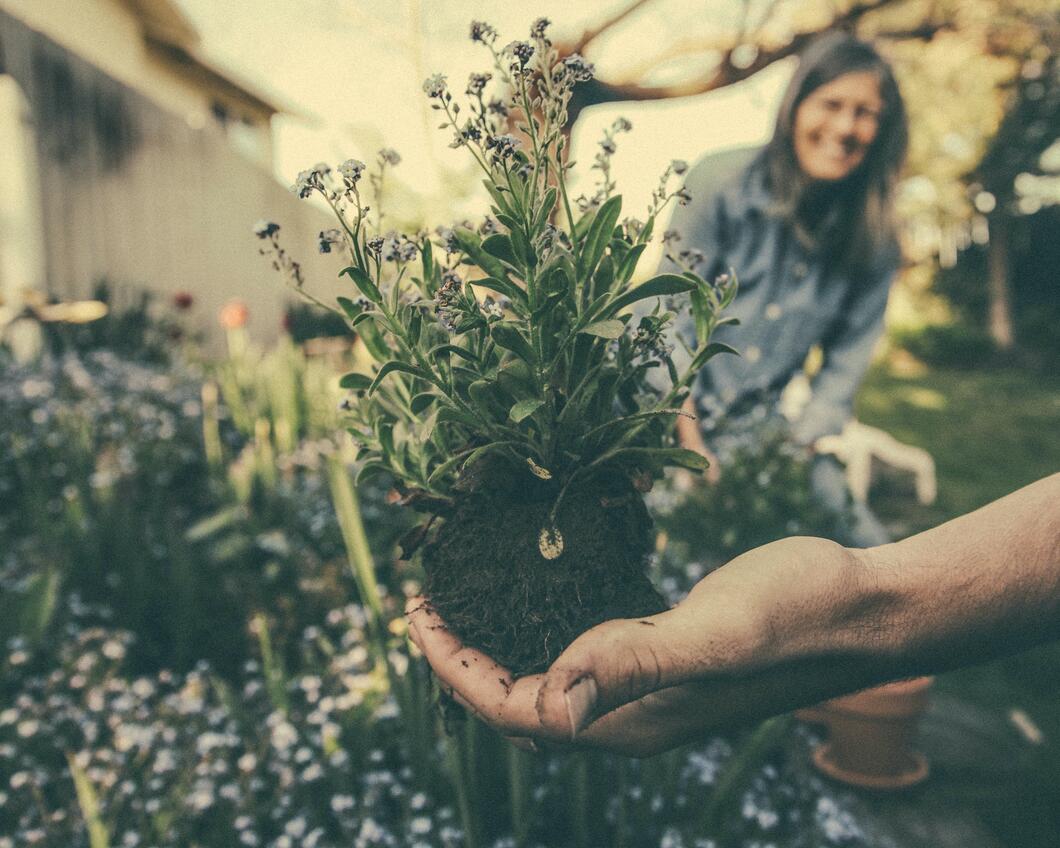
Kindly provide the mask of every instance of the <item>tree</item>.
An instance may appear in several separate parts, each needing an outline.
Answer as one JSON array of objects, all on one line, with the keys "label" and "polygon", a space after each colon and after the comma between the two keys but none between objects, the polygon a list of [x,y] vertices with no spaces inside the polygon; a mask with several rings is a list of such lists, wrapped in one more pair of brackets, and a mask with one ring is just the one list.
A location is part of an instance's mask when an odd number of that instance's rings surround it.
[{"label": "tree", "polygon": [[[1009,346],[1013,340],[1007,232],[1021,205],[1015,186],[1020,175],[1041,173],[1040,156],[1057,139],[1060,90],[1056,61],[1060,27],[1060,6],[1053,0],[765,0],[733,0],[734,15],[722,22],[701,12],[695,21],[682,20],[669,0],[633,0],[629,4],[557,46],[562,54],[583,53],[601,65],[597,78],[581,87],[568,115],[572,126],[584,108],[607,102],[655,100],[704,94],[745,80],[774,63],[799,53],[813,38],[826,31],[843,28],[875,41],[892,61],[903,89],[911,117],[911,142],[906,181],[899,202],[912,260],[946,266],[956,261],[957,250],[973,241],[990,241],[990,329],[999,346]],[[678,20],[684,35],[674,35],[658,51],[615,67],[611,54],[642,55],[643,51],[611,49],[634,33],[646,14],[664,11]]]}]

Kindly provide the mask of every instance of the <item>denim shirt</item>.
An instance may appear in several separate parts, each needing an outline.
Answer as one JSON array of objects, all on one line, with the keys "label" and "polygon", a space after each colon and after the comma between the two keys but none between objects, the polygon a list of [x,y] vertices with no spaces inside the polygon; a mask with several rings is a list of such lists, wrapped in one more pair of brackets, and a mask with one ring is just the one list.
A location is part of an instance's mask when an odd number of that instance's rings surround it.
[{"label": "denim shirt", "polygon": [[[889,290],[901,258],[896,245],[865,264],[869,271],[858,276],[828,269],[820,256],[804,248],[787,222],[771,213],[760,151],[753,148],[727,151],[704,158],[690,172],[686,184],[693,198],[689,206],[676,208],[670,226],[683,237],[674,249],[699,248],[707,261],[696,270],[708,281],[731,269],[739,281],[737,296],[726,314],[739,318],[739,325],[720,327],[713,339],[732,345],[742,356],[717,355],[701,370],[692,391],[702,430],[709,432],[721,416],[740,416],[759,400],[775,405],[783,388],[802,367],[812,345],[821,344],[824,363],[812,383],[812,397],[791,431],[796,441],[810,445],[820,436],[839,432],[852,414],[854,397],[881,332]],[[678,319],[675,331],[694,349],[694,323],[688,315]],[[680,372],[690,359],[679,342],[672,356]],[[666,260],[663,271],[675,268]]]}]

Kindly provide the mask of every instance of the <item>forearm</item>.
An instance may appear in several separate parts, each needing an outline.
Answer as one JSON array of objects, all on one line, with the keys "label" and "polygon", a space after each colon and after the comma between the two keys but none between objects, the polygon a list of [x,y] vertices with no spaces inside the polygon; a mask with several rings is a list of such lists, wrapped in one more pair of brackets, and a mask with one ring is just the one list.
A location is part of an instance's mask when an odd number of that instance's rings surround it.
[{"label": "forearm", "polygon": [[[817,565],[804,561],[792,564],[793,573],[777,576],[764,594],[762,631],[767,634],[756,651],[761,666],[826,668],[830,662],[869,682],[944,670],[983,661],[1060,637],[1060,474],[1053,475],[960,518],[897,543],[861,551],[848,549],[825,558]],[[802,588],[791,597],[783,594],[793,581]]]},{"label": "forearm", "polygon": [[940,671],[994,658],[1060,637],[1060,474],[1054,474],[976,511],[908,539],[863,552],[867,568],[894,599],[882,612],[879,651],[914,673]]}]

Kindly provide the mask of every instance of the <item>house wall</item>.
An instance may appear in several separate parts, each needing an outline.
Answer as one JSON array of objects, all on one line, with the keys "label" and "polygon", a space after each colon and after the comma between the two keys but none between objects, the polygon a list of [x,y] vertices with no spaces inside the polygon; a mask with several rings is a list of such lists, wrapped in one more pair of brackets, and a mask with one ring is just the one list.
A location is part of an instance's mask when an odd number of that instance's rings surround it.
[{"label": "house wall", "polygon": [[[6,12],[124,84],[144,94],[164,109],[182,117],[194,127],[203,127],[216,122],[213,112],[214,103],[222,103],[234,120],[254,133],[253,144],[244,144],[241,151],[270,168],[273,155],[270,120],[272,116],[257,105],[234,97],[231,92],[221,90],[195,70],[177,65],[145,40],[140,21],[130,8],[118,0],[0,0],[0,10]],[[246,134],[246,130],[237,128],[234,132]]]},{"label": "house wall", "polygon": [[316,254],[316,232],[332,225],[329,215],[298,199],[268,172],[233,150],[221,132],[196,128],[0,11],[0,53],[3,71],[16,83],[25,102],[26,130],[32,134],[36,149],[22,170],[34,169],[39,196],[45,290],[61,298],[87,298],[99,281],[146,288],[165,298],[182,291],[193,293],[202,325],[216,329],[215,315],[226,300],[240,297],[251,306],[251,333],[266,341],[278,334],[284,305],[292,298],[259,250],[251,228],[260,217],[281,223],[283,243],[304,265],[310,289],[329,302],[340,289],[337,277],[341,258]]}]

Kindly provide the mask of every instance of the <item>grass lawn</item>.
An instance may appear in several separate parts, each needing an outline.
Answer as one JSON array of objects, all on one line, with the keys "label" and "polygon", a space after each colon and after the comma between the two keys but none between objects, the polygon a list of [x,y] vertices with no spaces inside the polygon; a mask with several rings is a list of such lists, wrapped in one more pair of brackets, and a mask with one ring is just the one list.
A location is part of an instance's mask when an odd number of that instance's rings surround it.
[{"label": "grass lawn", "polygon": [[[872,495],[873,506],[899,536],[923,529],[980,506],[1060,468],[1060,374],[1030,372],[1009,367],[974,370],[900,368],[901,358],[875,367],[864,384],[857,403],[857,419],[888,431],[900,440],[929,450],[937,464],[939,497],[934,506],[920,507],[912,496],[911,484],[889,477]],[[1004,845],[1031,848],[1056,846],[1060,827],[1060,644],[1054,643],[1016,656],[941,676],[937,688],[1007,718],[1014,709],[1024,712],[1043,735],[1040,744],[1027,746],[1030,752],[1017,785],[999,786],[996,797],[979,799],[982,816]]]},{"label": "grass lawn", "polygon": [[1050,473],[1060,470],[1060,375],[1003,368],[984,370],[901,369],[886,363],[872,369],[859,395],[856,410],[858,420],[889,432],[899,440],[927,449],[936,460],[939,496],[935,504],[925,509],[909,499],[912,490],[885,484],[872,498],[882,517],[891,522],[906,522],[914,532],[974,509]]}]

